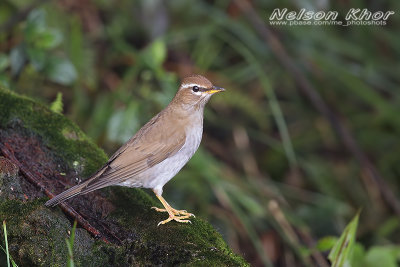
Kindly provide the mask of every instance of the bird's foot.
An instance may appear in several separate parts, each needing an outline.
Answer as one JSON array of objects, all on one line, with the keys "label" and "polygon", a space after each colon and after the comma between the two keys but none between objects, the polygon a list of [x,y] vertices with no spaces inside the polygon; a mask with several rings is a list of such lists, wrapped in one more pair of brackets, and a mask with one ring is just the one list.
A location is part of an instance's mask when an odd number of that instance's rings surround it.
[{"label": "bird's foot", "polygon": [[187,210],[177,210],[171,207],[169,211],[167,209],[163,209],[155,207],[152,207],[152,209],[156,210],[158,212],[171,212],[175,215],[180,217],[181,218],[183,217],[188,218],[192,216],[195,217],[195,215],[186,211]]},{"label": "bird's foot", "polygon": [[185,223],[191,223],[191,221],[186,219],[192,216],[195,217],[195,215],[191,213],[189,213],[185,210],[177,210],[171,207],[167,210],[168,209],[161,209],[156,207],[152,207],[152,209],[156,210],[158,212],[168,212],[170,216],[169,217],[169,218],[163,221],[161,221],[158,225],[164,224],[168,222],[173,220],[178,222]]},{"label": "bird's foot", "polygon": [[157,226],[159,226],[163,224],[165,224],[173,220],[181,223],[191,223],[191,221],[190,220],[186,220],[187,216],[180,216],[172,215],[172,216],[170,215],[167,219],[160,222],[159,222]]}]

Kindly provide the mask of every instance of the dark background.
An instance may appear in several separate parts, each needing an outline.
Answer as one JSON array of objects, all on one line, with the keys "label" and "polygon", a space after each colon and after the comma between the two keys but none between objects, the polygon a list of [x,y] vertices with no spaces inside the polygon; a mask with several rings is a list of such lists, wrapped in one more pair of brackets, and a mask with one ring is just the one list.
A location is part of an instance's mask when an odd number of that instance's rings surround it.
[{"label": "dark background", "polygon": [[[400,255],[399,214],[400,134],[400,54],[399,1],[227,1],[187,1],[75,0],[51,1],[1,0],[0,5],[0,83],[14,91],[30,96],[64,114],[79,125],[92,139],[110,155],[172,99],[183,76],[194,73],[203,74],[216,85],[226,88],[227,92],[214,96],[206,108],[204,136],[200,149],[184,169],[164,187],[164,197],[175,207],[185,209],[212,223],[236,252],[242,255],[254,266],[272,264],[282,266],[302,265],[326,256],[335,239],[354,216],[361,209],[356,248],[353,256],[354,266],[393,266]],[[342,21],[349,8],[367,8],[372,11],[395,11],[384,26],[270,26],[268,18],[274,8],[286,8],[290,10],[337,10]]]}]

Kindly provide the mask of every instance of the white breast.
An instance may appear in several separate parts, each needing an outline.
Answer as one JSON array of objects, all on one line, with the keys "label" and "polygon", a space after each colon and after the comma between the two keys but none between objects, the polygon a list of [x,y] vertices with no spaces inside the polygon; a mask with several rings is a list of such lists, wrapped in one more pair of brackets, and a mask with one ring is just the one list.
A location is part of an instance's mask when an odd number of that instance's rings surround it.
[{"label": "white breast", "polygon": [[153,188],[158,194],[162,195],[162,187],[180,171],[183,166],[187,163],[197,150],[200,144],[202,137],[202,133],[203,129],[202,120],[203,119],[201,116],[201,123],[197,123],[198,126],[194,127],[188,127],[186,131],[186,139],[185,143],[179,151],[173,156],[168,158],[144,172],[134,179],[125,181],[122,185],[126,186],[135,187]]}]

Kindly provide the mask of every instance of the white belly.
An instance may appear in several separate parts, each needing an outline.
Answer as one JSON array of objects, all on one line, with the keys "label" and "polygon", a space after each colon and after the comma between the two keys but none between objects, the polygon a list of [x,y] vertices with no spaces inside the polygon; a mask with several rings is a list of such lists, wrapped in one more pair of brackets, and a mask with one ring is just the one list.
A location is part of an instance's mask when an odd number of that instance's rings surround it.
[{"label": "white belly", "polygon": [[174,177],[189,160],[194,154],[198,148],[200,144],[202,137],[202,125],[198,125],[200,126],[186,132],[186,139],[185,143],[179,151],[173,156],[168,158],[156,165],[135,177],[135,179],[129,179],[119,185],[123,186],[151,188],[158,192],[161,196],[162,192],[162,188],[168,181]]}]

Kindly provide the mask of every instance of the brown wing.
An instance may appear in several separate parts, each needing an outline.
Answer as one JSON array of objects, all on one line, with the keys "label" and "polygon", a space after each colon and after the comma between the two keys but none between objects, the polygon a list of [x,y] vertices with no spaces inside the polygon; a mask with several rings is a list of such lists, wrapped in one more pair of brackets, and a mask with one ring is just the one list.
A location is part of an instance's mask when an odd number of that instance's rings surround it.
[{"label": "brown wing", "polygon": [[81,192],[82,194],[90,192],[100,188],[121,183],[129,179],[135,179],[135,176],[145,171],[176,153],[181,149],[185,142],[186,136],[184,131],[178,128],[180,123],[168,123],[169,128],[163,127],[165,130],[160,130],[159,124],[166,126],[160,114],[148,122],[134,137],[133,137],[111,157],[108,163],[104,166],[105,170],[99,175],[94,177]]},{"label": "brown wing", "polygon": [[[71,188],[63,192],[45,203],[48,206],[53,206],[74,196],[87,193],[108,186],[118,184],[128,179],[135,179],[136,176],[178,152],[185,143],[186,136],[182,129],[177,128],[180,123],[172,123],[168,125],[169,127],[159,131],[159,123],[163,124],[163,117],[166,114],[160,113],[139,130],[135,136],[134,136],[112,156],[108,162],[90,178],[82,183]],[[171,122],[171,117],[168,121]]]}]

